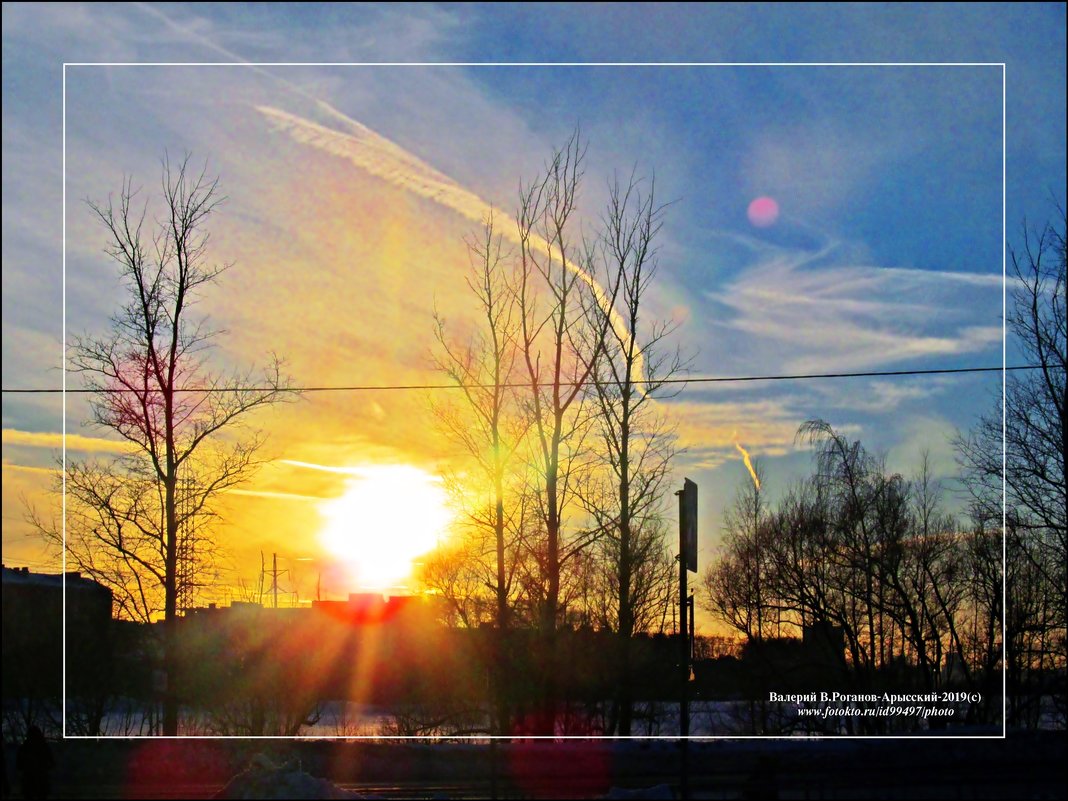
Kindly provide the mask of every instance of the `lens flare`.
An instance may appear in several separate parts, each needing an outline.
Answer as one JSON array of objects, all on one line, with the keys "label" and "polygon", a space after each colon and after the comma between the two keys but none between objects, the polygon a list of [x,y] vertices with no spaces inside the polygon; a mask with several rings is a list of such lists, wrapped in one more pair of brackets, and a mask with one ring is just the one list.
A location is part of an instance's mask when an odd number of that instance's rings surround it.
[{"label": "lens flare", "polygon": [[772,197],[762,196],[755,199],[749,204],[747,212],[748,218],[752,225],[762,228],[771,226],[776,222],[779,216],[779,205]]}]

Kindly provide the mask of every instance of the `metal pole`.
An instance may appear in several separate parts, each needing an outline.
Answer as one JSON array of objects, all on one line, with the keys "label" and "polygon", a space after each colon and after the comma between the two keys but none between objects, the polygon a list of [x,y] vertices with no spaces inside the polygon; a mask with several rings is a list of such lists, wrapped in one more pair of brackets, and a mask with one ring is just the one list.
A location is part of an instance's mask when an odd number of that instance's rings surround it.
[{"label": "metal pole", "polygon": [[681,690],[680,695],[680,736],[681,740],[680,793],[681,799],[688,799],[688,747],[689,725],[688,691],[690,660],[688,602],[686,551],[683,528],[685,496],[683,490],[676,493],[679,498],[680,541],[679,556],[679,622]]},{"label": "metal pole", "polygon": [[682,690],[680,700],[680,735],[684,737],[689,736],[689,723],[688,690],[690,663],[690,648],[689,637],[690,627],[689,606],[687,582],[687,571],[684,560],[680,559],[680,624],[679,628],[680,642],[680,677],[682,681]]},{"label": "metal pole", "polygon": [[[693,593],[690,593],[688,600],[689,623],[688,660],[688,666],[693,664],[695,642],[695,617],[694,608],[695,598]],[[689,677],[689,671],[686,676]]]}]

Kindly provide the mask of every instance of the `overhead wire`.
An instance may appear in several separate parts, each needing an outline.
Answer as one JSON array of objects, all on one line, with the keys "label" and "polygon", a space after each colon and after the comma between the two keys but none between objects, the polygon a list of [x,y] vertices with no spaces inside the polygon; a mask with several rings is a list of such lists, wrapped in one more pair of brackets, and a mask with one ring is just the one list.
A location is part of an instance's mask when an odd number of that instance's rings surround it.
[{"label": "overhead wire", "polygon": [[[740,376],[699,376],[675,377],[660,379],[636,378],[630,383],[644,385],[691,385],[700,384],[833,379],[869,377],[890,377],[1005,372],[1042,369],[1042,365],[989,366],[900,370],[746,375]],[[421,384],[374,384],[283,386],[239,386],[175,387],[174,393],[285,392],[300,393],[394,391],[428,391],[494,388],[491,384],[425,383]],[[129,388],[99,388],[13,387],[0,389],[3,394],[90,394],[141,393],[145,390]],[[611,386],[616,383],[587,380],[580,382],[560,381],[560,387],[591,386]],[[524,388],[530,386],[530,382],[507,382],[498,386],[505,388]]]}]

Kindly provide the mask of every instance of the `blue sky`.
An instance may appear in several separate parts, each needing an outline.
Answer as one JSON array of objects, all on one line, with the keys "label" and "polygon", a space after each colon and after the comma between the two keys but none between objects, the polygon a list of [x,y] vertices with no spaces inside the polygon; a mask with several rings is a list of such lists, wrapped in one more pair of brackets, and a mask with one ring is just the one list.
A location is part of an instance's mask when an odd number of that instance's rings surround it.
[{"label": "blue sky", "polygon": [[[72,330],[101,330],[113,305],[102,241],[81,199],[105,197],[127,172],[152,185],[163,148],[207,156],[229,198],[217,237],[221,253],[237,262],[225,298],[206,308],[231,333],[223,357],[238,363],[256,360],[265,349],[291,347],[297,383],[425,379],[433,303],[462,315],[464,297],[454,286],[473,197],[509,210],[519,184],[579,123],[590,145],[582,212],[594,221],[613,170],[655,173],[659,196],[672,200],[661,239],[661,274],[649,308],[682,323],[677,336],[697,375],[920,369],[1001,364],[1002,76],[1001,66],[749,67],[96,67],[67,69],[67,322]],[[1062,4],[886,5],[361,5],[15,5],[3,8],[3,387],[54,386],[60,381],[62,62],[632,61],[637,62],[1006,62],[1006,202],[1010,242],[1025,220],[1041,224],[1065,201],[1065,12]],[[799,422],[821,416],[886,455],[891,469],[910,472],[926,447],[943,477],[955,472],[950,437],[992,406],[999,378],[964,376],[731,385],[689,389],[670,404],[687,451],[677,470],[702,484],[702,553],[711,555],[724,505],[747,478],[733,445],[736,438],[764,462],[773,494],[806,470],[810,455],[793,442]],[[303,401],[264,423],[293,433],[272,437],[277,457],[329,464],[417,460],[433,472],[438,457],[418,457],[426,399],[390,397]],[[42,558],[24,534],[17,492],[40,493],[60,420],[57,400],[4,395],[4,562]],[[760,194],[776,198],[782,215],[769,229],[750,226],[745,207]],[[380,172],[390,146],[418,160],[410,176]],[[451,201],[418,189],[430,174],[448,182]],[[72,402],[67,425],[86,438],[101,434],[80,427],[85,408]],[[245,532],[254,539],[268,513],[248,512]],[[337,150],[359,134],[364,156]],[[258,548],[296,533],[261,534]],[[288,479],[279,473],[268,490],[282,491]],[[382,421],[413,420],[402,432]]]}]

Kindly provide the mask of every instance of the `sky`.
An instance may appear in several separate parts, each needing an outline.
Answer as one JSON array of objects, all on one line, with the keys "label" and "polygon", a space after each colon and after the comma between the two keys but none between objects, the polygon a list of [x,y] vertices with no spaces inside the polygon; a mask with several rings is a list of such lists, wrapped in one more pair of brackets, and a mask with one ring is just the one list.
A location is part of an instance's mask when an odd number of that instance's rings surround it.
[{"label": "sky", "polygon": [[[119,297],[118,281],[86,199],[103,200],[129,175],[148,193],[157,186],[161,155],[189,152],[219,177],[227,200],[211,224],[213,258],[233,265],[200,307],[224,331],[216,357],[225,367],[260,365],[271,351],[283,353],[296,385],[437,383],[430,359],[434,309],[462,327],[472,314],[464,241],[490,206],[511,215],[519,187],[579,125],[589,147],[579,214],[593,226],[613,173],[655,176],[657,195],[669,202],[659,240],[660,272],[648,298],[650,315],[679,323],[674,341],[689,358],[692,376],[735,376],[996,366],[1002,363],[1003,206],[1010,244],[1065,205],[1065,12],[1063,4],[647,5],[9,4],[3,6],[3,562],[46,569],[53,564],[24,521],[26,503],[43,506],[63,427],[60,397],[7,393],[7,389],[60,386],[63,332],[104,332]],[[716,552],[725,507],[749,479],[736,442],[762,463],[772,499],[811,468],[811,452],[794,437],[802,421],[821,417],[886,458],[889,469],[911,475],[925,449],[947,484],[957,472],[951,438],[998,402],[1000,375],[951,375],[693,385],[663,405],[680,431],[674,483],[687,476],[701,486],[700,559],[703,568]],[[415,480],[431,500],[454,457],[435,429],[427,392],[382,391],[310,395],[259,414],[254,424],[268,433],[267,464],[247,486],[225,499],[224,540],[234,577],[258,574],[260,552],[276,553],[305,597],[328,558],[333,520],[366,493],[369,477]],[[106,432],[86,426],[85,400],[67,400],[67,449],[79,456],[116,452]],[[779,214],[770,225],[754,225],[746,209],[758,197],[774,198]],[[348,592],[352,575],[327,571],[333,593]],[[65,309],[62,224],[66,220]]]}]

